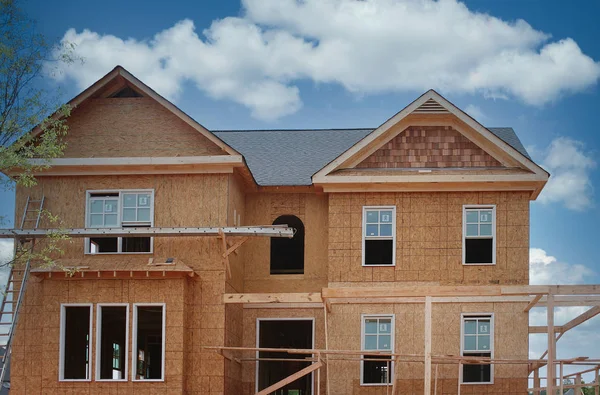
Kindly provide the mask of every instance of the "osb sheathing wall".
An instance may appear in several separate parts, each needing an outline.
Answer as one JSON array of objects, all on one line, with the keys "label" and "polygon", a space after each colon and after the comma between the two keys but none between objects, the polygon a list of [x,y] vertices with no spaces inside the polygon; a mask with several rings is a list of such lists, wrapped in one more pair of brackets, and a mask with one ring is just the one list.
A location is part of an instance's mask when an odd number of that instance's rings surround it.
[{"label": "osb sheathing wall", "polygon": [[[32,281],[29,283],[15,338],[11,362],[11,393],[18,394],[113,393],[117,394],[150,393],[157,390],[163,393],[175,394],[181,393],[184,387],[183,379],[184,329],[184,284],[187,279],[145,280],[58,280],[48,279],[41,282]],[[96,334],[96,323],[97,303],[129,303],[129,342],[127,360],[129,366],[128,382],[111,383],[107,382],[59,382],[59,356],[60,314],[61,304],[67,303],[93,303],[93,318],[91,355],[92,363],[92,377],[95,377]],[[165,381],[161,383],[140,383],[131,381],[133,307],[133,303],[166,303],[165,367]]]},{"label": "osb sheathing wall", "polygon": [[[478,304],[434,304],[432,310],[432,355],[460,355],[461,313],[493,313],[495,322],[494,333],[494,358],[528,359],[528,314],[523,312],[525,305],[516,303]],[[424,304],[403,304],[387,305],[363,304],[359,305],[335,304],[328,315],[329,339],[329,349],[361,350],[361,314],[395,314],[395,322],[394,353],[424,355]],[[527,392],[527,381],[528,371],[526,365],[495,365],[494,370],[494,385],[462,385],[461,394],[474,394],[521,395]],[[386,387],[360,386],[360,361],[334,361],[330,360],[328,364],[331,394],[386,394]],[[424,363],[405,363],[398,364],[396,371],[398,394],[413,395],[423,392]],[[438,369],[437,394],[457,394],[458,384],[458,364],[440,365]],[[432,371],[432,381],[435,376],[435,366]],[[246,325],[252,324],[247,320]]]},{"label": "osb sheathing wall", "polygon": [[142,97],[140,98],[107,98],[91,99],[73,110],[68,120],[69,132],[66,139],[67,145],[63,157],[144,157],[225,155],[224,151],[164,107],[150,98]]},{"label": "osb sheathing wall", "polygon": [[[325,329],[322,309],[243,309],[243,347],[257,347],[257,320],[260,319],[304,318],[309,319],[314,319],[314,349],[325,349]],[[241,392],[232,392],[227,394],[251,395],[255,393],[256,379],[256,362],[253,361],[249,362],[243,362],[242,366],[243,372],[243,386]],[[325,367],[321,374],[321,394],[325,394]],[[256,356],[256,352],[246,351],[239,356],[246,358],[252,358]],[[330,394],[344,394],[353,392],[338,392],[334,391],[332,386]]]},{"label": "osb sheathing wall", "polygon": [[[180,369],[167,371],[165,386],[183,385],[189,394],[222,394],[224,389],[224,365],[222,357],[213,352],[201,349],[201,345],[224,345],[225,310],[221,295],[225,292],[225,279],[221,241],[213,237],[154,238],[154,254],[98,255],[84,255],[84,241],[77,237],[63,247],[65,254],[62,262],[70,266],[84,266],[89,262],[101,263],[112,269],[119,266],[119,262],[132,262],[147,263],[150,256],[156,259],[174,257],[193,268],[198,276],[187,280],[183,325],[181,330],[186,346],[181,352],[181,361],[185,366],[185,373]],[[145,176],[130,176],[40,177],[36,188],[28,189],[17,188],[16,212],[18,217],[22,212],[26,197],[38,198],[44,194],[46,198],[45,208],[61,218],[63,227],[83,228],[85,224],[85,203],[87,190],[123,189],[154,189],[155,206],[154,221],[155,226],[196,227],[225,226],[227,222],[227,175],[149,175]],[[78,282],[66,280],[61,282],[72,284],[81,284],[69,288],[68,298],[60,297],[60,301],[89,301],[108,302],[92,292],[101,282],[87,278]],[[23,311],[30,311],[30,320],[42,320],[46,315],[58,322],[58,315],[30,305],[27,298]],[[13,368],[11,382],[19,389],[26,383],[28,367],[20,368],[18,362]],[[15,352],[25,352],[25,359],[30,361],[39,360],[38,348],[15,345]],[[163,280],[134,280],[152,291],[162,289]],[[19,324],[15,340],[19,344],[26,341],[27,331],[20,328],[27,319],[22,319]],[[160,301],[160,293],[152,293],[148,299],[140,297],[136,302]],[[44,336],[44,342],[58,342],[58,332]],[[102,383],[111,389],[126,387],[120,383]],[[58,367],[58,355],[47,362],[54,367]],[[134,302],[130,292],[122,299],[130,302]],[[51,377],[58,386],[58,373]],[[171,311],[167,305],[167,326]],[[44,222],[41,227],[49,227],[48,223]],[[42,328],[34,325],[29,328]],[[132,393],[126,390],[122,393]]]},{"label": "osb sheathing wall", "polygon": [[[529,232],[529,195],[525,192],[461,192],[441,193],[336,193],[329,195],[329,286],[347,286],[389,282],[418,282],[426,284],[528,284],[529,274],[528,264]],[[363,206],[396,206],[396,267],[362,267],[362,214]],[[483,266],[479,265],[462,265],[462,222],[463,205],[487,204],[496,206],[496,265]]]},{"label": "osb sheathing wall", "polygon": [[270,240],[266,238],[256,238],[246,243],[243,248],[245,257],[244,292],[317,292],[327,284],[327,232],[328,196],[298,193],[255,193],[246,195],[246,219],[243,223],[254,224],[272,224],[277,217],[288,214],[297,216],[303,223],[305,227],[305,241],[304,274],[298,275],[270,275]]}]

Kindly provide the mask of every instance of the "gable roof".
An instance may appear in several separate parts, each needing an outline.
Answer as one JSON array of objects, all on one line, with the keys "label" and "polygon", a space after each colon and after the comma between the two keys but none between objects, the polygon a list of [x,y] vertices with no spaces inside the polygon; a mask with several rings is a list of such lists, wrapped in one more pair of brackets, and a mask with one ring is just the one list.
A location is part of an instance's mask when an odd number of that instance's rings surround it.
[{"label": "gable roof", "polygon": [[[312,184],[312,175],[320,170],[351,147],[374,131],[375,128],[356,129],[258,130],[216,130],[212,131],[215,135],[242,154],[245,158],[248,166],[258,185],[263,186],[274,186],[293,185],[304,186]],[[495,135],[526,157],[531,158],[512,128],[503,128],[487,128]]]},{"label": "gable roof", "polygon": [[[206,128],[177,107],[134,76],[119,64],[116,67],[67,103],[71,107],[75,108],[86,100],[105,89],[111,89],[110,84],[121,78],[129,84],[136,90],[156,101],[212,142],[219,147],[229,155],[240,155],[237,152],[213,134]],[[37,126],[33,131],[34,136],[39,135],[43,131]]]}]

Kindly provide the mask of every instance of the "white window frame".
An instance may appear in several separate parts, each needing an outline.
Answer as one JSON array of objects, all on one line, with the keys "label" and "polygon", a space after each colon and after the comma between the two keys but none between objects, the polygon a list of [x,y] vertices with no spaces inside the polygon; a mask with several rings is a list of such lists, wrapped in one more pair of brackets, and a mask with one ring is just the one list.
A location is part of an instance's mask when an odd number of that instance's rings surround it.
[{"label": "white window frame", "polygon": [[[133,303],[133,313],[132,344],[131,377],[133,382],[164,382],[166,373],[165,355],[166,335],[166,303]],[[138,306],[161,306],[162,308],[162,364],[161,379],[136,379],[137,363],[137,332],[138,310]]]},{"label": "white window frame", "polygon": [[[90,382],[92,379],[92,369],[93,359],[92,355],[93,333],[93,328],[92,324],[93,320],[93,303],[66,303],[60,305],[60,323],[59,346],[59,382]],[[66,316],[66,307],[88,307],[90,310],[89,329],[88,350],[88,367],[87,378],[83,379],[65,379],[64,376],[65,330]]]},{"label": "white window frame", "polygon": [[[490,318],[490,325],[491,329],[490,338],[490,358],[494,359],[495,347],[495,320],[494,313],[488,312],[484,313],[461,313],[461,317],[460,326],[461,324],[460,333],[461,338],[460,341],[460,355],[464,357],[464,324],[466,319],[475,317],[479,318],[488,317]],[[494,385],[494,364],[490,364],[490,382],[463,382],[463,369],[460,369],[459,376],[460,383],[466,385]],[[473,353],[480,352],[482,351],[467,351],[467,353]]]},{"label": "white window frame", "polygon": [[[96,350],[95,363],[95,381],[104,382],[128,382],[128,357],[127,359],[129,348],[129,303],[98,303],[96,306],[96,345],[95,352]],[[124,367],[123,379],[100,379],[101,337],[102,317],[101,313],[102,307],[106,307],[126,307],[125,342],[125,347],[124,351],[125,355],[124,362],[125,366]]]},{"label": "white window frame", "polygon": [[[465,266],[489,266],[496,265],[496,246],[497,242],[496,221],[496,205],[491,204],[489,205],[484,204],[482,205],[463,205],[462,224],[462,264]],[[489,236],[481,237],[483,236],[472,237],[467,237],[467,211],[470,209],[476,209],[480,210],[485,209],[493,211],[492,212],[492,263],[466,263],[466,238],[475,239],[479,238],[488,240]]]},{"label": "white window frame", "polygon": [[[118,193],[117,197],[119,204],[119,209],[117,215],[117,224],[116,228],[122,228],[121,214],[123,209],[123,194],[130,193],[149,193],[151,196],[152,203],[150,207],[150,227],[154,227],[154,216],[155,196],[154,189],[115,189],[113,190],[108,189],[104,190],[86,190],[85,215],[85,224],[86,228],[91,228],[90,219],[90,200],[92,194],[111,193]],[[154,237],[150,238],[150,252],[122,252],[122,237],[117,237],[117,252],[106,252],[94,253],[90,252],[90,237],[84,239],[84,255],[96,255],[135,254],[153,254],[153,245]]]},{"label": "white window frame", "polygon": [[[361,351],[367,352],[372,351],[378,351],[376,350],[365,350],[365,323],[366,319],[375,318],[391,318],[391,346],[390,355],[394,353],[395,347],[395,314],[361,314]],[[364,362],[365,361],[361,360],[360,365],[360,386],[387,386],[387,383],[364,383]],[[393,360],[390,364],[390,370],[388,374],[390,378],[390,383],[393,383],[395,379],[394,374],[394,364]]]},{"label": "white window frame", "polygon": [[[312,321],[312,341],[311,348],[314,349],[315,347],[315,317],[304,317],[282,318],[279,317],[275,318],[266,317],[262,318],[256,318],[256,347],[259,348],[260,346],[260,321]],[[259,387],[259,351],[256,351],[255,353],[257,360],[255,363],[255,393],[259,392],[258,385]],[[314,394],[315,389],[314,386],[315,382],[314,377],[314,372],[310,372],[311,380],[311,394]],[[313,353],[312,355],[313,359],[315,356]]]},{"label": "white window frame", "polygon": [[[396,206],[363,206],[362,219],[362,267],[392,267],[396,266],[396,222],[397,218],[396,211]],[[370,210],[392,210],[392,237],[391,235],[392,242],[392,264],[366,264],[365,261],[366,256],[365,252],[366,242],[367,239],[374,240],[390,240],[389,236],[366,236],[367,221],[366,223],[367,213]]]}]

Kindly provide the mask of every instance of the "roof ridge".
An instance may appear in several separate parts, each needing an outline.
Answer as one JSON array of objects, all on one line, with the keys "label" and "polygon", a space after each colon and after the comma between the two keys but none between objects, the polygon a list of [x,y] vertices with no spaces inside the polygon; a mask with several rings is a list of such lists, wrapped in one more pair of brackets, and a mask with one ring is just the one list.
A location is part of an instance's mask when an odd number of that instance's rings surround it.
[{"label": "roof ridge", "polygon": [[357,131],[374,130],[377,128],[309,128],[305,129],[299,128],[287,129],[230,129],[214,130],[210,130],[211,132],[216,133],[241,132],[299,132],[322,131]]}]

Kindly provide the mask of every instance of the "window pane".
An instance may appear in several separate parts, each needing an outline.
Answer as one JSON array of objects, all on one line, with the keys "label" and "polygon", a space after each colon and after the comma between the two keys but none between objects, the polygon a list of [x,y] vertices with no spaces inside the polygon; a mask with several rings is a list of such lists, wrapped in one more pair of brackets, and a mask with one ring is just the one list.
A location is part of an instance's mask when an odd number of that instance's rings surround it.
[{"label": "window pane", "polygon": [[64,306],[63,337],[63,379],[88,379],[89,368],[90,358],[89,360],[90,318],[91,311],[89,307],[85,306]]},{"label": "window pane", "polygon": [[392,236],[392,226],[391,224],[389,225],[380,225],[380,236]]},{"label": "window pane", "polygon": [[486,320],[485,321],[479,320],[478,325],[478,333],[481,334],[489,334],[490,332],[490,321]]},{"label": "window pane", "polygon": [[136,221],[136,209],[132,208],[124,208],[123,211],[123,216],[122,220],[125,221]]},{"label": "window pane", "polygon": [[124,194],[123,197],[123,206],[126,207],[136,207],[136,194]]},{"label": "window pane", "polygon": [[465,320],[464,327],[464,333],[467,334],[476,334],[477,324],[478,323],[474,320]]},{"label": "window pane", "polygon": [[465,254],[465,264],[493,264],[493,238],[488,239],[465,239],[465,246],[466,249]]},{"label": "window pane", "polygon": [[490,350],[490,335],[479,335],[478,338],[478,350],[482,351],[483,350]]},{"label": "window pane", "polygon": [[391,350],[391,335],[381,335],[379,336],[378,349],[381,350]]},{"label": "window pane", "polygon": [[470,210],[466,212],[466,217],[467,223],[477,223],[478,221],[478,211]]},{"label": "window pane", "polygon": [[91,211],[91,213],[102,213],[103,211],[103,201],[101,200],[92,200],[90,205]]},{"label": "window pane", "polygon": [[483,236],[492,236],[492,225],[490,224],[481,224],[480,227],[480,235]]},{"label": "window pane", "polygon": [[380,211],[380,222],[383,223],[391,223],[393,219],[392,212],[391,210]]},{"label": "window pane", "polygon": [[491,209],[490,211],[485,210],[487,211],[481,211],[480,214],[480,222],[483,223],[491,223],[492,221],[492,213]]},{"label": "window pane", "polygon": [[365,258],[365,265],[393,265],[393,240],[389,239],[380,240],[368,239],[365,242],[365,252],[364,250]]},{"label": "window pane", "polygon": [[[371,359],[386,359],[382,361],[363,361],[363,383],[368,384],[383,384],[391,381],[392,371],[392,362],[387,362],[391,358],[388,356],[366,356],[366,358]],[[390,374],[388,374],[388,363],[390,367]]]},{"label": "window pane", "polygon": [[367,223],[376,223],[378,222],[379,212],[377,211],[367,211]]},{"label": "window pane", "polygon": [[163,313],[163,308],[160,306],[136,306],[137,312],[137,333],[134,334],[135,338],[136,348],[133,350],[136,362],[134,369],[136,379],[161,379],[163,375],[162,356],[163,352],[162,345],[162,341],[164,334],[162,329]]},{"label": "window pane", "polygon": [[369,236],[378,236],[378,225],[367,225],[366,230],[366,235]]},{"label": "window pane", "polygon": [[369,319],[365,320],[365,333],[370,334],[376,334],[377,332],[377,320],[373,319]]},{"label": "window pane", "polygon": [[391,333],[391,319],[380,319],[379,322],[379,333],[387,334]]},{"label": "window pane", "polygon": [[103,225],[103,215],[101,214],[92,214],[91,217],[90,223],[91,227],[102,227]]},{"label": "window pane", "polygon": [[474,224],[474,225],[469,224],[468,223],[466,231],[467,229],[466,235],[469,236],[478,236],[478,225]]},{"label": "window pane", "polygon": [[464,337],[464,350],[476,350],[476,336],[468,336],[468,335]]},{"label": "window pane", "polygon": [[116,213],[118,210],[118,201],[116,200],[106,200],[105,203],[104,207],[104,211],[107,213]]},{"label": "window pane", "polygon": [[139,208],[138,211],[138,216],[137,220],[140,221],[150,221],[150,209],[148,208]]},{"label": "window pane", "polygon": [[117,214],[106,214],[104,218],[105,224],[105,226],[110,227],[115,227],[118,225],[117,222]]},{"label": "window pane", "polygon": [[151,199],[150,194],[139,194],[138,197],[138,206],[143,207],[151,206],[150,205]]},{"label": "window pane", "polygon": [[125,353],[121,353],[120,350],[125,348],[126,336],[127,329],[126,326],[126,307],[122,306],[100,306],[101,323],[100,328],[100,342],[99,346],[100,362],[99,370],[101,379],[125,379],[123,367],[125,363]]},{"label": "window pane", "polygon": [[365,335],[365,350],[377,350],[377,335]]}]

